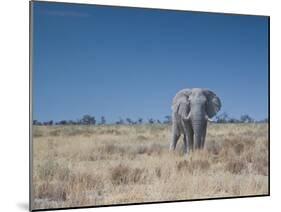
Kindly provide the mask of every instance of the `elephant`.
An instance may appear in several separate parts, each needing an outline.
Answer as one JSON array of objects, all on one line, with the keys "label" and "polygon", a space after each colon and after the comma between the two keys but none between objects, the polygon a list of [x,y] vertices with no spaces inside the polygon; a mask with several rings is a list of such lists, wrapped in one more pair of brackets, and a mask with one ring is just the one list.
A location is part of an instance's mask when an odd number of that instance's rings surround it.
[{"label": "elephant", "polygon": [[198,88],[191,89],[185,89],[181,90],[177,93],[173,99],[172,108],[172,140],[170,146],[170,151],[174,151],[179,138],[183,133],[184,152],[187,156],[190,151],[192,151],[195,149],[203,149],[207,130],[207,125],[208,121],[212,121],[211,118],[214,117],[221,108],[221,101],[219,97],[213,92],[208,89]]}]

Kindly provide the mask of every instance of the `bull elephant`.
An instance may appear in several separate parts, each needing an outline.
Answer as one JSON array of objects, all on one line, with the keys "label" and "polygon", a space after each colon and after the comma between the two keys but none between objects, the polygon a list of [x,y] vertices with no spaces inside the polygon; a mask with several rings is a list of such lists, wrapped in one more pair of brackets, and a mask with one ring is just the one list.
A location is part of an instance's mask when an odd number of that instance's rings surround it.
[{"label": "bull elephant", "polygon": [[207,128],[207,124],[216,113],[220,110],[221,106],[221,102],[218,96],[213,92],[207,89],[197,88],[191,89],[184,89],[179,91],[175,96],[173,100],[172,109],[172,140],[170,146],[170,150],[175,150],[177,142],[181,134],[183,134],[184,147],[184,151],[187,155],[190,150],[193,151],[193,149],[202,149],[204,146]]}]

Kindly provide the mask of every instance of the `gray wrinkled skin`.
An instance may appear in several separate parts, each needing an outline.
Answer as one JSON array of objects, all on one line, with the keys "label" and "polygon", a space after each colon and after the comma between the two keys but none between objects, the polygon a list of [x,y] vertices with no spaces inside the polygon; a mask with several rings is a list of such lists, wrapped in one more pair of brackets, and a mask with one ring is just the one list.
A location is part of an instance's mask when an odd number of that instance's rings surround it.
[{"label": "gray wrinkled skin", "polygon": [[172,140],[170,146],[170,150],[175,150],[177,142],[180,136],[183,135],[184,148],[184,152],[187,154],[195,149],[202,149],[204,146],[207,128],[207,122],[211,120],[221,108],[221,102],[219,98],[215,93],[207,89],[197,88],[191,89],[184,89],[179,91],[175,96],[173,100],[172,109]]}]

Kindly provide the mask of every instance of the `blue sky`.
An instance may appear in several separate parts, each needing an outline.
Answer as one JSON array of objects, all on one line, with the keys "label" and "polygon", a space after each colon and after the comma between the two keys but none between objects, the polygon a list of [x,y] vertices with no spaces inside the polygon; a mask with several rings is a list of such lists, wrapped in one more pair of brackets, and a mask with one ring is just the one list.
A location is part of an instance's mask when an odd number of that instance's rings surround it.
[{"label": "blue sky", "polygon": [[100,116],[105,116],[109,122],[116,121],[121,117],[135,119],[141,117],[145,119],[151,118],[163,120],[165,115],[170,115],[172,98],[180,89],[198,87],[208,88],[213,91],[221,98],[222,104],[221,112],[226,112],[231,116],[239,118],[242,114],[248,114],[256,119],[262,119],[268,117],[268,21],[267,17],[229,15],[132,8],[108,7],[101,6],[34,2],[33,79],[33,118],[41,121],[56,120],[75,120],[86,114],[94,115],[98,120]]}]

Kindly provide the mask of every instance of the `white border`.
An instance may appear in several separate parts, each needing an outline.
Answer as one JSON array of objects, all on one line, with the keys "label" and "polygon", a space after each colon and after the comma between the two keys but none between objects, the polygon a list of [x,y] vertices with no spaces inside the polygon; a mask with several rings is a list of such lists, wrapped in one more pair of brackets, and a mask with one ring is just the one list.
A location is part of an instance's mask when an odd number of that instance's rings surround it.
[{"label": "white border", "polygon": [[[1,170],[0,187],[1,211],[27,211],[29,190],[28,189],[28,148],[29,127],[28,123],[29,119],[29,101],[28,97],[29,91],[29,43],[29,2],[26,0],[1,1],[0,14],[0,24],[1,28],[0,37],[0,98],[1,96],[0,133],[0,154]],[[280,207],[280,196],[281,190],[280,181],[281,177],[280,172],[280,159],[281,141],[279,141],[279,125],[280,115],[279,108],[281,108],[279,88],[280,70],[280,43],[281,33],[280,29],[281,21],[280,8],[277,1],[269,0],[193,0],[165,0],[113,0],[79,1],[67,0],[68,2],[91,3],[109,5],[134,6],[155,8],[178,9],[199,11],[220,12],[246,14],[267,15],[271,15],[271,133],[271,197],[248,198],[242,199],[219,200],[192,202],[159,204],[115,207],[84,209],[78,211],[127,211],[160,210],[169,211],[173,210],[184,211],[204,211],[208,210],[225,211],[258,211],[273,210]]]}]

